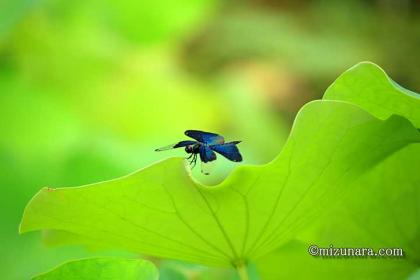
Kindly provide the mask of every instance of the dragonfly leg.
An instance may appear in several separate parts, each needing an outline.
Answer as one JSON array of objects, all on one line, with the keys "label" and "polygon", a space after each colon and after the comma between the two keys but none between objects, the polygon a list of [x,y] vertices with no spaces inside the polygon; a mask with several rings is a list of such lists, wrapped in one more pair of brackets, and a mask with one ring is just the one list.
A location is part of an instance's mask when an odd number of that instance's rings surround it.
[{"label": "dragonfly leg", "polygon": [[197,154],[194,154],[193,158],[191,162],[191,169],[193,169],[196,165],[197,158]]},{"label": "dragonfly leg", "polygon": [[195,166],[195,153],[191,161],[191,168],[192,170]]},{"label": "dragonfly leg", "polygon": [[[189,162],[190,165],[192,165],[194,160],[194,154],[190,154],[192,155],[188,157],[187,160],[190,159],[191,159]],[[191,158],[192,156],[192,160]]]}]

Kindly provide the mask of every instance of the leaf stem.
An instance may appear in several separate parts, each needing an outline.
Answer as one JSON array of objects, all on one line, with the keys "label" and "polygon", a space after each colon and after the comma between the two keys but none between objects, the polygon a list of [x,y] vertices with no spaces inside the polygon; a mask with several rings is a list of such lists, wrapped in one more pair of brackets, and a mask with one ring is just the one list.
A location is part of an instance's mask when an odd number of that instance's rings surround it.
[{"label": "leaf stem", "polygon": [[240,280],[249,280],[249,278],[246,264],[244,262],[240,262],[235,266],[238,273],[239,277]]}]

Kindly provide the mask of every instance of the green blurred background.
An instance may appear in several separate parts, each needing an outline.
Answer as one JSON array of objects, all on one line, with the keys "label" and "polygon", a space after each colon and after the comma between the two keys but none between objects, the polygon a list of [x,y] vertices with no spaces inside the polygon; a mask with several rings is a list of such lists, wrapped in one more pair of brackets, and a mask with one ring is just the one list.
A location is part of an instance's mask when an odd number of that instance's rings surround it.
[{"label": "green blurred background", "polygon": [[[48,248],[40,242],[39,232],[18,236],[18,226],[25,204],[43,186],[55,187],[81,185],[122,176],[168,156],[183,156],[182,150],[156,154],[153,149],[184,139],[183,130],[198,129],[219,132],[229,140],[243,140],[240,147],[247,164],[260,164],[270,161],[281,149],[297,111],[304,103],[321,97],[325,89],[340,73],[360,61],[370,60],[380,65],[400,84],[415,91],[420,92],[420,16],[420,1],[396,0],[345,1],[201,0],[158,0],[154,1],[100,0],[2,0],[0,4],[0,227],[1,252],[0,279],[24,279],[49,269],[65,260],[99,254],[75,246]],[[211,177],[201,175],[198,168],[193,172],[197,179],[208,184],[219,183],[236,164],[220,159]],[[134,256],[129,253],[110,251],[101,254]]]}]

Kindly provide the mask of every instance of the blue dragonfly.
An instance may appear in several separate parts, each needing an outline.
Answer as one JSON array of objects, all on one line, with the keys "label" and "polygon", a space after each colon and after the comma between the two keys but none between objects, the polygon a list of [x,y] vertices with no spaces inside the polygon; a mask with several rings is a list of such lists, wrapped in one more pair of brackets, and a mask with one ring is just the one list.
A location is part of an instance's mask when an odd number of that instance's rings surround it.
[{"label": "blue dragonfly", "polygon": [[242,162],[242,157],[237,146],[241,141],[234,141],[226,143],[222,136],[214,133],[195,130],[185,130],[185,134],[196,141],[188,140],[182,141],[154,150],[157,151],[162,151],[176,148],[185,147],[185,151],[190,155],[186,160],[190,160],[191,170],[195,167],[199,154],[201,161],[201,172],[206,175],[209,175],[207,163],[213,162],[217,159],[216,152],[229,160],[236,162]]}]

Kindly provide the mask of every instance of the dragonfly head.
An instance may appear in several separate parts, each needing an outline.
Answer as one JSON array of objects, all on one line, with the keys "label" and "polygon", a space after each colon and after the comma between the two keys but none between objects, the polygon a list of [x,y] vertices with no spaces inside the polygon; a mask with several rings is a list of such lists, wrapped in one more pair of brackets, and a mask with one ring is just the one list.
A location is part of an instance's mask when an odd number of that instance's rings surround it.
[{"label": "dragonfly head", "polygon": [[185,151],[188,153],[192,153],[193,151],[193,145],[189,145],[185,147]]}]

